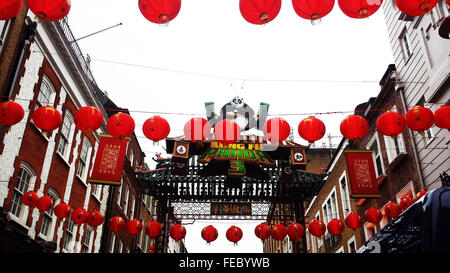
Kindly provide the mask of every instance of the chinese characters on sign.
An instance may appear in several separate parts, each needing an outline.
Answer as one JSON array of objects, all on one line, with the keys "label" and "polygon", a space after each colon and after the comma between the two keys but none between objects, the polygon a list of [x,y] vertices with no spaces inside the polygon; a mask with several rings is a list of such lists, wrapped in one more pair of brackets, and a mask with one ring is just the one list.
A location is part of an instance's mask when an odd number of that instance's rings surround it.
[{"label": "chinese characters on sign", "polygon": [[353,198],[361,198],[380,197],[375,172],[372,154],[372,150],[348,150],[350,151],[345,151],[345,155],[347,166],[349,182],[350,182],[351,196]]}]

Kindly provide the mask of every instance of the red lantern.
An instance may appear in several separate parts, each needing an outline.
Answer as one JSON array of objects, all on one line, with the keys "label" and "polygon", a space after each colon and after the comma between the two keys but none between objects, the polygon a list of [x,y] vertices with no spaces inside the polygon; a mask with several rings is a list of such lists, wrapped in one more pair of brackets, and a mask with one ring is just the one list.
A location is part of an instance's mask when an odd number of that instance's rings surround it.
[{"label": "red lantern", "polygon": [[290,128],[289,123],[285,120],[281,118],[272,118],[266,122],[263,128],[263,132],[267,140],[271,142],[272,143],[279,143],[289,137],[290,132]]},{"label": "red lantern", "polygon": [[197,118],[193,118],[188,121],[185,125],[184,127],[184,131],[185,139],[194,142],[199,142],[203,141],[209,137],[211,130],[211,125],[206,119],[198,117]]},{"label": "red lantern", "polygon": [[321,120],[311,116],[301,121],[298,126],[298,132],[300,136],[301,137],[311,143],[320,139],[325,135],[326,129],[324,124]]},{"label": "red lantern", "polygon": [[8,20],[14,18],[18,14],[21,9],[23,5],[23,0],[3,0],[1,1],[0,2],[0,20]]},{"label": "red lantern", "polygon": [[74,223],[79,225],[84,223],[86,222],[89,215],[87,211],[81,208],[77,208],[72,212],[71,219],[72,219]]},{"label": "red lantern", "polygon": [[234,245],[237,245],[237,242],[240,241],[243,236],[243,232],[242,231],[239,227],[233,226],[232,226],[227,230],[226,235],[227,239],[230,241],[234,243]]},{"label": "red lantern", "polygon": [[398,8],[401,12],[410,16],[421,16],[429,12],[435,7],[439,0],[395,0],[396,4]]},{"label": "red lantern", "polygon": [[57,21],[67,16],[70,10],[71,6],[71,0],[27,0],[28,8],[40,19],[46,21]]},{"label": "red lantern", "polygon": [[57,205],[56,205],[54,209],[54,213],[56,216],[57,217],[61,219],[69,217],[72,211],[72,210],[71,206],[65,203],[61,203]]},{"label": "red lantern", "polygon": [[113,231],[111,232],[116,232],[116,233],[120,231],[124,228],[126,224],[125,220],[121,217],[119,216],[115,216],[109,220],[109,226],[108,224],[109,230]]},{"label": "red lantern", "polygon": [[239,125],[234,121],[229,119],[225,119],[220,121],[215,125],[214,130],[215,139],[220,142],[225,144],[229,144],[233,143],[237,141],[241,133],[241,131]]},{"label": "red lantern", "polygon": [[271,235],[274,240],[284,240],[287,234],[287,229],[284,225],[280,224],[277,224],[273,226],[271,231]]},{"label": "red lantern", "polygon": [[347,15],[349,17],[357,19],[366,18],[370,16],[376,12],[380,7],[383,1],[381,0],[365,0],[361,1],[349,0],[338,0],[338,2],[339,6],[343,13]]},{"label": "red lantern", "polygon": [[144,122],[143,127],[143,132],[146,137],[151,140],[155,142],[165,139],[168,135],[170,131],[170,126],[168,122],[163,118],[159,116],[155,116],[151,118],[150,118]]},{"label": "red lantern", "polygon": [[96,227],[102,224],[104,220],[104,215],[98,211],[94,211],[90,213],[87,220],[87,224],[93,227]]},{"label": "red lantern", "polygon": [[304,230],[303,226],[297,223],[293,223],[288,226],[287,233],[290,239],[294,241],[296,241],[302,238],[304,234]]},{"label": "red lantern", "polygon": [[424,135],[424,132],[432,127],[434,122],[434,117],[433,112],[429,109],[422,106],[415,106],[415,107],[411,109],[407,112],[405,117],[406,119],[406,123],[409,128],[414,131],[418,131],[420,135]]},{"label": "red lantern", "polygon": [[240,0],[239,6],[241,14],[245,20],[250,23],[259,25],[268,23],[274,19],[278,14],[281,8],[281,0]]},{"label": "red lantern", "polygon": [[315,220],[309,224],[309,230],[312,235],[318,237],[322,236],[325,232],[326,231],[326,227],[324,223],[322,221],[318,220]]},{"label": "red lantern", "polygon": [[34,207],[35,207],[37,202],[39,198],[39,197],[36,192],[32,191],[30,191],[26,193],[22,196],[22,203],[27,206]]},{"label": "red lantern", "polygon": [[376,125],[377,126],[377,130],[382,134],[386,136],[390,136],[394,138],[398,135],[402,133],[406,127],[406,123],[405,119],[401,113],[388,111],[378,117]]},{"label": "red lantern", "polygon": [[404,197],[400,200],[399,206],[400,205],[401,210],[406,210],[414,201],[414,199],[412,197],[408,196]]},{"label": "red lantern", "polygon": [[361,139],[367,134],[369,127],[367,120],[363,117],[358,115],[350,115],[344,119],[341,123],[340,126],[340,130],[343,136],[348,139],[358,141]]},{"label": "red lantern", "polygon": [[335,4],[335,0],[292,0],[293,7],[298,16],[311,21],[312,25],[319,21],[323,17],[329,14],[332,10]]},{"label": "red lantern", "polygon": [[213,241],[217,239],[218,235],[218,231],[217,230],[214,226],[210,225],[205,227],[204,227],[201,232],[201,235],[202,237],[208,244]]},{"label": "red lantern", "polygon": [[90,134],[100,128],[104,120],[103,115],[99,109],[91,106],[87,106],[78,110],[75,115],[74,120],[77,128],[83,132],[86,133]]},{"label": "red lantern", "polygon": [[120,112],[110,117],[107,122],[107,129],[110,135],[116,138],[123,138],[128,137],[133,133],[135,128],[135,124],[134,120],[130,115]]},{"label": "red lantern", "polygon": [[263,223],[258,225],[257,225],[255,229],[255,235],[262,240],[264,240],[270,237],[271,233],[271,229],[270,226],[265,223]]},{"label": "red lantern", "polygon": [[128,221],[126,224],[126,229],[128,234],[132,235],[136,235],[140,233],[142,231],[143,225],[141,221],[137,219],[135,219]]},{"label": "red lantern", "polygon": [[352,229],[356,229],[361,227],[361,218],[358,214],[354,213],[350,213],[350,214],[346,216],[345,220],[345,224],[350,228]]},{"label": "red lantern", "polygon": [[365,214],[367,221],[371,223],[376,224],[380,222],[382,218],[382,214],[378,209],[374,208],[370,208],[366,210]]},{"label": "red lantern", "polygon": [[450,106],[449,106],[444,105],[442,106],[434,112],[434,122],[436,126],[443,129],[447,129],[450,133]]},{"label": "red lantern", "polygon": [[171,238],[175,240],[176,241],[182,240],[186,235],[186,231],[185,227],[180,224],[175,224],[177,225],[173,225],[170,229],[170,234]]},{"label": "red lantern", "polygon": [[62,123],[62,117],[58,110],[51,106],[43,106],[34,111],[32,115],[32,119],[34,123],[38,128],[42,130],[44,135],[58,128]]},{"label": "red lantern", "polygon": [[416,194],[416,200],[419,199],[427,193],[427,190],[423,190],[419,192]]},{"label": "red lantern", "polygon": [[181,6],[181,0],[139,0],[139,8],[142,14],[145,18],[151,22],[158,24],[166,24],[173,20],[178,14],[180,10]]},{"label": "red lantern", "polygon": [[155,245],[151,245],[150,248],[150,253],[155,253]]},{"label": "red lantern", "polygon": [[337,235],[342,233],[344,231],[345,227],[345,225],[343,221],[339,219],[332,219],[327,225],[328,232],[333,235]]},{"label": "red lantern", "polygon": [[400,205],[394,202],[390,202],[385,206],[384,210],[386,214],[389,218],[394,218],[398,216],[401,212]]},{"label": "red lantern", "polygon": [[155,238],[162,234],[161,233],[162,227],[160,223],[156,221],[152,221],[148,223],[147,223],[145,227],[145,233],[151,238]]},{"label": "red lantern", "polygon": [[24,115],[24,111],[23,107],[19,104],[13,101],[8,101],[0,103],[0,124],[8,127],[14,125],[18,123],[23,119]]},{"label": "red lantern", "polygon": [[53,208],[53,201],[50,197],[46,196],[43,196],[39,198],[36,203],[36,208],[41,211],[47,211]]}]

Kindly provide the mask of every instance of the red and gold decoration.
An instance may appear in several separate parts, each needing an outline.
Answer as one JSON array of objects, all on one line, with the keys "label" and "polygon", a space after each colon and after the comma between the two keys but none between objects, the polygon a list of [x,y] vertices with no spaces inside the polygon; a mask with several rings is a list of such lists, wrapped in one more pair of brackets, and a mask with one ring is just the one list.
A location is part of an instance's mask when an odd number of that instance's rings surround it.
[{"label": "red and gold decoration", "polygon": [[180,224],[174,224],[170,229],[170,237],[176,241],[179,241],[185,238],[186,234],[186,228]]},{"label": "red and gold decoration", "polygon": [[286,227],[282,224],[277,224],[273,226],[271,230],[271,235],[274,240],[278,240],[279,241],[284,240],[284,239],[286,236],[288,231]]},{"label": "red and gold decoration", "polygon": [[438,0],[395,0],[397,6],[400,11],[405,14],[411,16],[420,16],[424,15],[429,12],[435,7],[438,2]]},{"label": "red and gold decoration", "polygon": [[375,208],[370,208],[365,211],[366,220],[369,222],[373,224],[376,224],[380,222],[382,218],[382,214],[381,211]]},{"label": "red and gold decoration", "polygon": [[61,220],[69,217],[72,212],[72,210],[71,206],[65,203],[59,203],[59,204],[55,206],[54,211],[55,216]]},{"label": "red and gold decoration", "polygon": [[34,111],[32,115],[32,119],[34,123],[38,128],[42,130],[44,135],[60,127],[62,123],[62,117],[58,110],[51,106],[43,106]]},{"label": "red and gold decoration", "polygon": [[305,19],[310,20],[312,24],[315,24],[321,20],[325,16],[329,14],[332,10],[335,4],[335,0],[292,0],[292,4],[294,9],[298,16]]},{"label": "red and gold decoration", "polygon": [[135,219],[128,221],[126,224],[126,229],[127,233],[134,236],[138,234],[142,231],[143,225],[141,221],[137,219]]},{"label": "red and gold decoration", "polygon": [[126,225],[126,224],[125,220],[121,217],[120,216],[116,216],[112,218],[111,217],[108,223],[109,230],[110,230],[115,233],[117,233],[123,230]]},{"label": "red and gold decoration", "polygon": [[240,0],[239,5],[240,11],[242,16],[247,22],[258,25],[262,25],[268,23],[274,19],[275,19],[279,12],[281,8],[281,0]]},{"label": "red and gold decoration", "polygon": [[332,219],[327,225],[328,232],[333,235],[338,235],[342,233],[345,229],[345,225],[343,221],[339,219]]},{"label": "red and gold decoration", "polygon": [[71,0],[26,0],[27,4],[29,8],[40,20],[47,21],[57,21],[67,16],[70,10],[71,6]]},{"label": "red and gold decoration", "polygon": [[345,217],[345,223],[347,226],[348,227],[354,230],[355,229],[357,229],[361,227],[362,223],[361,217],[357,214],[355,213],[351,213]]},{"label": "red and gold decoration", "polygon": [[36,208],[41,211],[48,211],[52,209],[53,207],[53,201],[50,197],[46,196],[41,196],[36,202]]},{"label": "red and gold decoration", "polygon": [[401,199],[399,203],[401,211],[402,210],[406,210],[410,205],[414,203],[414,199],[413,198],[409,196],[406,196],[402,198]]},{"label": "red and gold decoration", "polygon": [[214,132],[215,140],[221,143],[226,144],[230,144],[235,142],[239,139],[241,132],[241,130],[237,122],[234,121],[229,119],[225,119],[220,121],[214,126]]},{"label": "red and gold decoration", "polygon": [[322,236],[325,232],[326,231],[326,227],[324,223],[322,221],[318,220],[313,220],[309,225],[308,229],[310,233],[314,236],[318,237]]},{"label": "red and gold decoration", "polygon": [[394,202],[389,202],[384,208],[385,214],[390,218],[394,218],[398,216],[401,212],[401,208],[400,208],[399,204],[398,204]]},{"label": "red and gold decoration", "polygon": [[32,207],[32,208],[36,206],[37,200],[38,202],[39,197],[37,193],[33,191],[28,191],[30,192],[26,192],[22,197],[22,203],[27,206]]},{"label": "red and gold decoration", "polygon": [[350,115],[347,117],[341,122],[340,127],[340,131],[345,138],[352,140],[358,141],[362,139],[367,133],[369,129],[369,125],[367,121],[364,117],[357,115]]},{"label": "red and gold decoration", "polygon": [[304,233],[304,229],[302,225],[298,223],[293,223],[289,225],[287,229],[287,234],[291,240],[296,241],[300,240],[303,237]]},{"label": "red and gold decoration", "polygon": [[208,225],[202,229],[201,234],[202,238],[209,244],[217,239],[218,235],[218,231],[217,230],[214,226],[210,225]]},{"label": "red and gold decoration", "polygon": [[382,4],[382,0],[362,0],[357,1],[353,0],[338,0],[338,4],[343,13],[347,15],[348,17],[357,19],[366,18],[372,15],[379,9]]},{"label": "red and gold decoration", "polygon": [[423,190],[419,191],[416,195],[416,200],[421,198],[423,196],[429,191],[426,190]]},{"label": "red and gold decoration", "polygon": [[209,136],[211,132],[211,126],[209,122],[205,119],[200,117],[190,119],[188,122],[187,121],[184,127],[184,132],[185,140],[188,140],[194,142],[200,142],[206,140]]},{"label": "red and gold decoration", "polygon": [[344,150],[346,161],[351,192],[350,196],[353,198],[360,198],[379,197],[378,183],[376,178],[372,154],[372,150]]},{"label": "red and gold decoration", "polygon": [[75,115],[74,120],[75,123],[77,128],[81,131],[87,134],[91,134],[95,131],[100,128],[103,122],[104,118],[102,112],[97,108],[91,106],[87,106],[78,110]]},{"label": "red and gold decoration", "polygon": [[289,123],[285,120],[281,118],[272,118],[266,122],[263,128],[263,132],[267,140],[272,143],[279,143],[289,137],[290,132],[290,128]]},{"label": "red and gold decoration", "polygon": [[442,106],[434,112],[434,122],[436,126],[442,129],[447,129],[450,133],[450,106],[444,105]]},{"label": "red and gold decoration", "polygon": [[125,138],[131,136],[131,135],[134,131],[135,127],[135,123],[133,118],[128,114],[120,112],[118,112],[109,118],[107,122],[107,129],[110,135],[116,138]]},{"label": "red and gold decoration", "polygon": [[234,243],[234,245],[237,245],[237,242],[240,241],[243,236],[243,234],[242,230],[238,227],[233,225],[227,230],[226,234],[226,238],[230,241]]},{"label": "red and gold decoration", "polygon": [[145,227],[145,233],[151,238],[155,238],[161,235],[162,227],[160,223],[156,221],[152,221],[148,223],[147,223]]},{"label": "red and gold decoration", "polygon": [[264,240],[270,237],[271,233],[271,229],[269,225],[265,223],[261,223],[255,227],[255,234],[259,239]]},{"label": "red and gold decoration", "polygon": [[403,115],[397,112],[395,112],[387,111],[378,117],[376,125],[378,130],[381,134],[395,138],[405,130],[406,126],[406,121]]},{"label": "red and gold decoration", "polygon": [[24,115],[24,111],[23,107],[19,104],[13,101],[8,101],[0,103],[0,124],[6,127],[9,127],[18,123],[23,119]]},{"label": "red and gold decoration", "polygon": [[121,185],[121,176],[126,153],[126,150],[128,139],[117,138],[113,138],[107,135],[101,135],[96,156],[96,157],[92,171],[91,176],[88,180],[89,183],[94,184]]},{"label": "red and gold decoration", "polygon": [[4,0],[0,1],[0,20],[8,20],[13,18],[17,16],[23,5],[23,0]]},{"label": "red and gold decoration", "polygon": [[178,14],[181,8],[181,0],[139,0],[138,6],[143,16],[148,20],[153,23],[160,24],[167,24],[175,18]]},{"label": "red and gold decoration", "polygon": [[71,217],[72,220],[75,224],[80,225],[86,222],[89,216],[89,214],[86,210],[81,208],[77,208],[72,212]]},{"label": "red and gold decoration", "polygon": [[405,117],[406,119],[406,124],[411,130],[416,131],[420,134],[424,136],[424,132],[432,127],[434,123],[434,117],[433,112],[429,109],[422,106],[415,106],[415,107],[411,109],[407,112]]},{"label": "red and gold decoration", "polygon": [[143,125],[143,132],[146,138],[147,138],[157,143],[158,142],[166,138],[170,132],[170,126],[166,119],[163,118],[157,115],[153,117],[146,120]]},{"label": "red and gold decoration", "polygon": [[325,135],[326,129],[325,125],[321,120],[316,118],[312,116],[309,117],[304,119],[299,123],[298,128],[298,132],[300,136],[301,137],[306,140],[312,143],[315,141],[319,140]]},{"label": "red and gold decoration", "polygon": [[99,226],[103,223],[104,219],[104,215],[98,211],[94,211],[89,214],[87,221],[86,221],[89,226],[95,227],[95,228]]}]

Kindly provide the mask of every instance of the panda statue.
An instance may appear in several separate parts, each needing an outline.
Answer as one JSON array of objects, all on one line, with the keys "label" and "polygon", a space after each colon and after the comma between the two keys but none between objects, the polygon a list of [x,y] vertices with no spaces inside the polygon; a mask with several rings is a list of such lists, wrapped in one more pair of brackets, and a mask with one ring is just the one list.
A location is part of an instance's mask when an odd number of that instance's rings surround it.
[{"label": "panda statue", "polygon": [[234,120],[239,126],[242,131],[246,131],[256,127],[259,130],[261,130],[265,123],[268,111],[269,104],[263,103],[260,104],[260,110],[257,117],[255,117],[255,112],[249,105],[244,102],[243,98],[236,96],[231,101],[227,103],[221,108],[218,118],[214,111],[214,102],[209,102],[205,103],[205,108],[206,106],[208,120],[213,128],[220,120],[229,119]]}]

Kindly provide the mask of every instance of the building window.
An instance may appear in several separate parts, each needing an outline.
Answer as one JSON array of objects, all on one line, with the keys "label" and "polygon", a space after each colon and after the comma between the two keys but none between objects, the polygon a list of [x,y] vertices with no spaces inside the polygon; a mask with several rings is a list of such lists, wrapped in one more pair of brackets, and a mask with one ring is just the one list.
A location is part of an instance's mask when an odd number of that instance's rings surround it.
[{"label": "building window", "polygon": [[54,99],[54,96],[52,96],[54,90],[52,85],[48,79],[45,75],[41,83],[39,92],[37,100],[37,107],[47,106],[52,104]]},{"label": "building window", "polygon": [[31,178],[35,177],[35,173],[31,169],[26,167],[23,165],[21,165],[18,173],[17,182],[15,185],[11,206],[10,212],[17,217],[21,218],[22,208],[23,208],[22,203],[22,197],[28,190],[30,186]]},{"label": "building window", "polygon": [[322,206],[323,211],[324,223],[327,224],[332,220],[340,217],[339,216],[339,215],[337,203],[336,192],[334,188],[333,189],[333,190],[329,195]]},{"label": "building window", "polygon": [[125,184],[125,192],[124,199],[125,197],[124,204],[124,213],[127,217],[128,206],[129,194],[129,189],[127,184]]},{"label": "building window", "polygon": [[92,148],[92,146],[90,142],[86,137],[83,142],[80,154],[80,159],[78,167],[77,174],[83,181],[86,179],[90,153]]},{"label": "building window", "polygon": [[0,50],[3,45],[4,41],[4,37],[6,36],[6,32],[7,26],[9,21],[0,20]]},{"label": "building window", "polygon": [[112,253],[114,252],[114,249],[116,237],[114,233],[111,235],[111,238],[109,252]]},{"label": "building window", "polygon": [[399,36],[401,46],[405,61],[409,61],[408,60],[412,55],[413,53],[411,45],[411,44],[405,27],[400,36],[400,38]]},{"label": "building window", "polygon": [[73,117],[67,109],[66,111],[61,129],[61,135],[57,151],[66,159],[69,154],[68,152],[71,133],[71,129],[74,122]]},{"label": "building window", "polygon": [[92,193],[99,201],[100,199],[102,186],[97,184],[92,184]]},{"label": "building window", "polygon": [[63,247],[66,250],[70,250],[69,247],[71,241],[72,241],[74,233],[74,224],[72,220],[70,218],[67,223],[67,226],[64,240]]},{"label": "building window", "polygon": [[[324,241],[320,238],[322,237],[318,237],[316,238],[318,243],[317,244],[318,249],[322,246],[323,242]],[[315,214],[315,220],[321,220],[320,216],[320,212],[317,212],[316,216]]]},{"label": "building window", "polygon": [[89,253],[89,250],[91,241],[92,233],[92,229],[90,228],[88,228],[85,233],[85,238],[83,242],[82,253]]},{"label": "building window", "polygon": [[[49,231],[52,226],[53,222],[54,209],[52,207],[50,210],[46,211],[44,211],[43,216],[41,228],[41,234],[45,236],[51,235],[52,233],[49,234]],[[52,200],[54,205],[57,201],[59,198],[55,191],[49,189],[47,196],[49,196]]]},{"label": "building window", "polygon": [[349,253],[356,253],[356,247],[355,236],[354,236],[349,240],[347,241],[348,249]]},{"label": "building window", "polygon": [[124,181],[123,176],[122,174],[121,179],[121,184],[118,188],[117,203],[118,206],[121,207],[122,190],[122,189]]},{"label": "building window", "polygon": [[347,180],[346,173],[345,171],[344,171],[339,180],[340,184],[340,189],[342,205],[344,216],[344,218],[349,214],[351,213],[351,206],[349,193]]},{"label": "building window", "polygon": [[122,253],[123,251],[123,241],[121,238],[119,241],[119,246],[118,253]]},{"label": "building window", "polygon": [[427,144],[431,143],[435,136],[431,126],[431,128],[430,129],[425,131],[424,134],[423,138],[424,138],[425,145],[429,145]]},{"label": "building window", "polygon": [[376,177],[379,178],[379,177],[384,175],[384,169],[382,156],[380,146],[378,135],[375,133],[371,140],[369,142],[366,148],[372,150],[372,155],[375,169]]},{"label": "building window", "polygon": [[135,197],[132,193],[131,201],[130,216],[131,219],[134,219],[135,218],[134,214],[135,208]]},{"label": "building window", "polygon": [[130,154],[129,158],[130,162],[132,168],[134,168],[134,153],[133,149],[130,149]]}]

